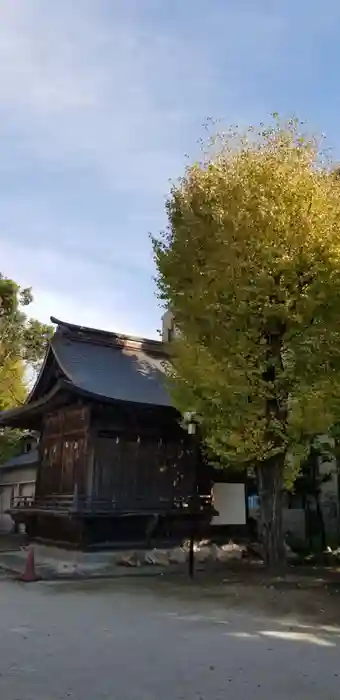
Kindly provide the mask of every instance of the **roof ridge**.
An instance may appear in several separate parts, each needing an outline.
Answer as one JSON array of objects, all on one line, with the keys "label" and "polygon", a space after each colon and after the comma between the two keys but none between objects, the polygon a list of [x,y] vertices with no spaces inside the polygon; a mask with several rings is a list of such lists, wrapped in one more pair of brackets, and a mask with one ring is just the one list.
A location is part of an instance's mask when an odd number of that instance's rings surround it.
[{"label": "roof ridge", "polygon": [[[85,342],[101,343],[100,338],[105,339],[109,339],[115,343],[119,347],[135,347],[137,344],[145,348],[153,348],[159,350],[164,347],[163,341],[159,340],[146,338],[113,332],[65,322],[51,315],[50,319],[52,323],[56,325],[62,330],[64,329],[70,332],[72,338],[78,340],[82,340]],[[97,337],[86,337],[88,335]]]}]

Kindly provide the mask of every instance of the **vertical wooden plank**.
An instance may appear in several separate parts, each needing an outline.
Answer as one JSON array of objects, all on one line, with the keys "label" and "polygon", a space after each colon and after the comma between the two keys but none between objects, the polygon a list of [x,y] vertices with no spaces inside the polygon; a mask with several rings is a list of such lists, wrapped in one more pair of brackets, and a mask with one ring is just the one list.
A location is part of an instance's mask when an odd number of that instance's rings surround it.
[{"label": "vertical wooden plank", "polygon": [[92,502],[94,497],[95,483],[94,484],[95,476],[95,447],[94,434],[93,430],[89,429],[88,437],[87,454],[86,467],[87,465],[86,482],[86,499],[89,506]]}]

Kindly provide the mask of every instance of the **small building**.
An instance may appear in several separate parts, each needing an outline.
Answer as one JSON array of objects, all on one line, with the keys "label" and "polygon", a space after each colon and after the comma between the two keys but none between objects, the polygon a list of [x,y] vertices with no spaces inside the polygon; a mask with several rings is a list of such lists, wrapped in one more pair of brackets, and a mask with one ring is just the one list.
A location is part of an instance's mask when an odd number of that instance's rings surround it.
[{"label": "small building", "polygon": [[[165,372],[168,356],[163,342],[134,338],[66,323],[52,318],[57,327],[35,386],[24,405],[0,414],[0,425],[37,431],[41,434],[38,449],[39,459],[34,497],[18,499],[9,510],[11,517],[18,523],[24,523],[29,537],[82,547],[110,545],[116,546],[127,541],[135,544],[150,541],[177,541],[190,533],[195,520],[196,531],[205,534],[213,525],[213,515],[219,518],[217,525],[233,526],[233,522],[225,522],[226,513],[218,516],[213,506],[214,470],[202,459],[199,447],[181,426],[180,416],[172,405],[165,381]],[[233,492],[227,497],[225,485],[219,496],[222,506],[229,502],[237,527],[246,528],[244,482],[237,492],[239,508],[235,507],[235,479],[231,479]]]},{"label": "small building", "polygon": [[19,447],[18,454],[0,465],[0,530],[3,532],[8,532],[13,530],[15,523],[8,511],[19,502],[31,502],[34,495],[37,470],[39,457],[38,456],[38,435],[33,433],[28,433],[21,438]]},{"label": "small building", "polygon": [[[324,445],[324,455],[318,455],[315,475],[319,481],[319,503],[323,519],[327,544],[338,542],[340,533],[339,494],[339,474],[337,460],[333,453],[334,445],[329,435],[319,435],[316,439],[320,446]],[[320,521],[316,509],[315,497],[311,494],[305,493],[299,486],[300,477],[298,476],[296,482],[297,488],[292,491],[283,491],[282,514],[284,533],[293,541],[310,543],[311,539],[318,540],[321,534],[320,529]],[[258,494],[256,479],[251,476],[248,480],[248,512],[251,519],[256,522],[260,516],[259,510],[260,502]]]}]

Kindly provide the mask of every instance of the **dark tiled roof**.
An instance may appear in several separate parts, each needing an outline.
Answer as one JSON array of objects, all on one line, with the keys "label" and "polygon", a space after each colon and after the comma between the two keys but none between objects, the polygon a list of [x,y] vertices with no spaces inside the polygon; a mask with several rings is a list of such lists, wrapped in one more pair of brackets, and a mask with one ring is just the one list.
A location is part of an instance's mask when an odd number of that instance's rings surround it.
[{"label": "dark tiled roof", "polygon": [[27,453],[23,453],[15,457],[14,457],[0,465],[0,469],[14,468],[18,467],[31,466],[37,462],[39,458],[38,455],[38,450],[34,449]]},{"label": "dark tiled roof", "polygon": [[77,388],[108,399],[159,406],[172,406],[171,399],[165,387],[165,364],[167,359],[162,343],[82,328],[58,322],[58,330],[52,339],[51,346],[57,361],[68,380]]},{"label": "dark tiled roof", "polygon": [[84,392],[98,399],[151,405],[158,407],[172,407],[173,405],[165,384],[166,366],[169,360],[163,344],[158,341],[135,338],[68,324],[53,318],[52,322],[58,325],[56,332],[51,340],[47,354],[36,383],[24,405],[0,413],[0,425],[29,428],[40,419],[47,405],[58,406],[63,399],[63,393],[72,391]]}]

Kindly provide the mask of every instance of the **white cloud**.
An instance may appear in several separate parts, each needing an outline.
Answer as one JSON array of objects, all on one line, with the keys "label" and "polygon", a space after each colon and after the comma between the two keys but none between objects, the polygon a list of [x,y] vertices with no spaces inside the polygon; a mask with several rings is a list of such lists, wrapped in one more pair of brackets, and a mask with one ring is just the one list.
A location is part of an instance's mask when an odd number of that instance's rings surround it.
[{"label": "white cloud", "polygon": [[[126,250],[119,238],[119,230],[117,235],[107,223],[99,226],[94,216],[94,221],[78,220],[58,210],[58,203],[40,200],[38,196],[3,196],[0,191],[0,232],[4,245],[14,243],[20,256],[20,251],[25,250],[25,256],[32,255],[32,267],[39,269],[39,257],[41,249],[53,252],[58,255],[84,263],[88,262],[116,266],[126,266],[142,273],[150,271],[151,253],[147,235],[147,227],[154,224],[151,215],[143,220],[142,216],[135,217],[133,211],[126,212],[124,220],[132,230],[133,246]],[[140,236],[136,235],[138,228],[142,231]],[[155,228],[158,222],[154,221]]]},{"label": "white cloud", "polygon": [[[99,175],[116,190],[129,188],[159,195],[166,191],[168,179],[181,171],[184,150],[193,148],[200,126],[220,99],[228,109],[227,119],[242,116],[239,108],[248,106],[238,75],[253,65],[252,52],[256,50],[256,63],[269,57],[272,62],[278,53],[282,22],[273,14],[248,5],[243,13],[236,5],[208,11],[201,2],[188,28],[179,25],[176,32],[164,23],[143,19],[143,12],[136,12],[136,3],[112,2],[107,23],[104,1],[93,3],[76,0],[72,3],[62,0],[57,4],[34,0],[19,3],[3,0],[0,11],[0,85],[1,103],[19,126],[28,150],[43,161],[67,162],[70,169],[72,165],[96,168]],[[189,1],[188,17],[195,5]]]},{"label": "white cloud", "polygon": [[[267,3],[190,0],[115,0],[81,0],[50,2],[43,0],[2,0],[0,7],[0,175],[0,240],[1,270],[34,287],[37,313],[46,319],[50,313],[89,325],[101,325],[118,330],[150,335],[157,326],[158,310],[153,296],[151,255],[147,235],[149,230],[157,231],[162,225],[163,200],[170,178],[182,173],[185,152],[193,153],[202,123],[210,115],[224,118],[229,122],[250,122],[277,105],[267,105],[262,87],[271,72],[275,87],[285,41],[294,36],[299,48],[301,41],[297,3],[286,12],[285,7],[269,10]],[[318,12],[313,0],[315,27]],[[308,14],[308,32],[314,22]]]},{"label": "white cloud", "polygon": [[[36,249],[28,244],[18,249],[14,243],[0,241],[0,251],[1,267],[8,277],[15,279],[23,287],[33,286],[34,301],[28,310],[30,315],[48,323],[51,315],[66,321],[112,331],[148,337],[158,337],[157,330],[161,313],[155,309],[150,312],[145,307],[145,291],[134,283],[134,273],[123,270],[127,285],[125,290],[118,268],[113,276],[109,268],[101,267],[101,274],[94,276],[91,260],[78,259],[75,255],[69,258],[42,247]],[[150,297],[153,292],[149,289]]]},{"label": "white cloud", "polygon": [[[185,122],[194,105],[187,100],[179,83],[189,71],[192,83],[196,78],[203,88],[208,86],[208,70],[199,54],[192,52],[193,46],[186,46],[180,39],[164,36],[131,24],[118,12],[114,13],[109,28],[101,21],[100,4],[59,2],[57,13],[51,5],[34,0],[21,4],[3,0],[0,12],[0,91],[2,108],[21,129],[27,150],[44,161],[67,161],[70,168],[74,164],[95,167],[114,188],[126,187],[128,178],[129,187],[164,193],[168,177],[179,170],[182,154],[176,153],[166,137],[174,122]],[[174,90],[185,99],[179,108],[180,100],[164,107],[159,97],[162,92],[171,94]],[[189,88],[189,99],[195,92],[193,83]],[[189,68],[188,62],[195,62],[195,72]]]}]

